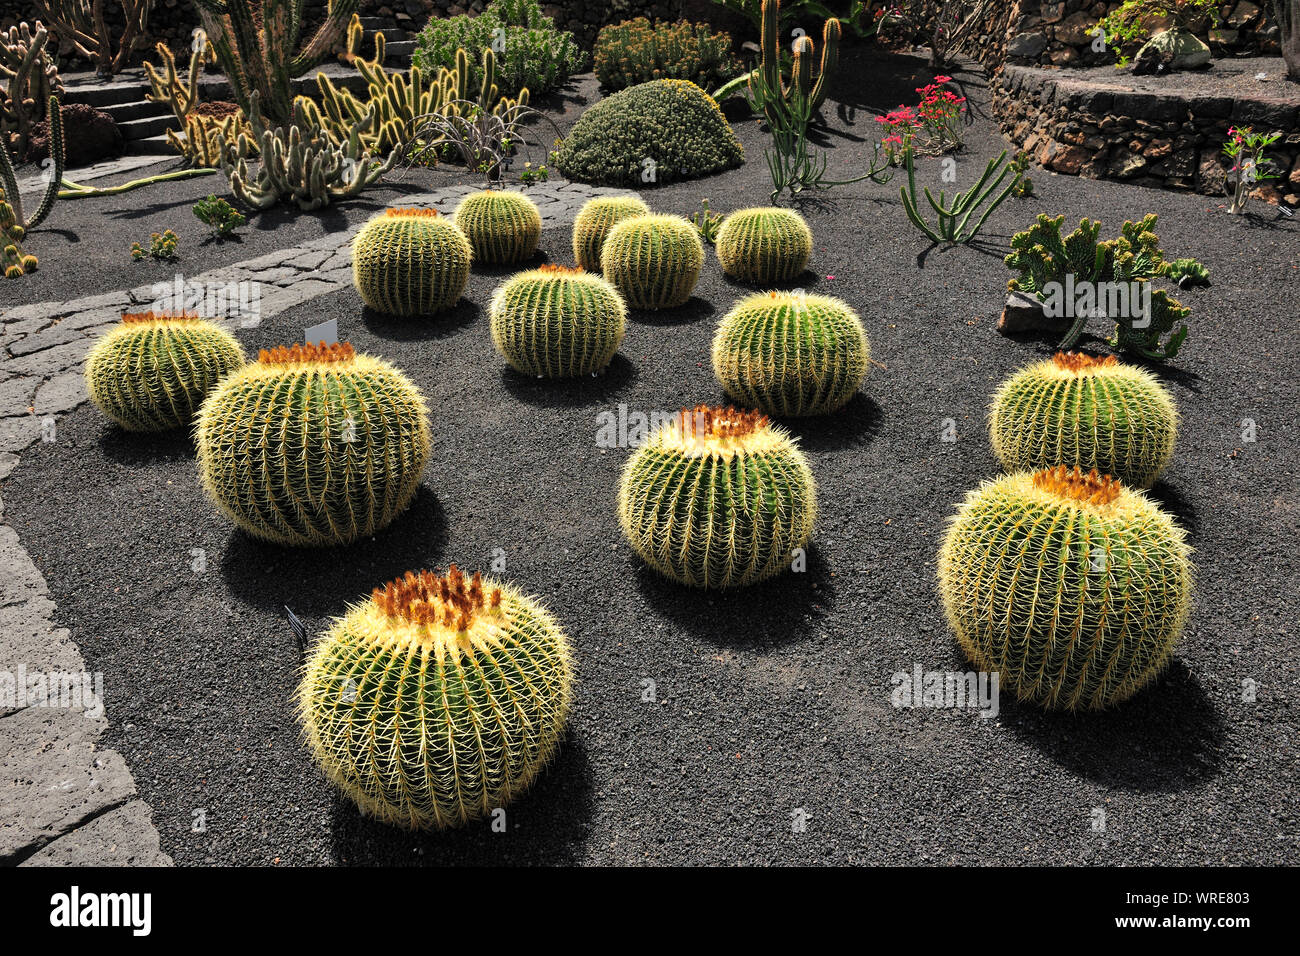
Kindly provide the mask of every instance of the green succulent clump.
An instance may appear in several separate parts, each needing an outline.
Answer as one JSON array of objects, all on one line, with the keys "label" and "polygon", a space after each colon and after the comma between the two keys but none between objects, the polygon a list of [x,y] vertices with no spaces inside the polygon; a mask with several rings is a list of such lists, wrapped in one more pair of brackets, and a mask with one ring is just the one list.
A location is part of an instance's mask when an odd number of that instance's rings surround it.
[{"label": "green succulent clump", "polygon": [[250,535],[286,546],[315,546],[343,544],[377,533],[408,507],[415,496],[431,446],[427,406],[417,387],[391,364],[356,352],[347,344],[264,349],[258,361],[227,377],[202,406],[196,428],[200,478],[207,493],[223,513]]},{"label": "green succulent clump", "polygon": [[728,588],[755,584],[794,566],[810,539],[816,518],[816,486],[807,461],[790,436],[756,412],[701,406],[684,411],[659,429],[629,459],[623,472],[618,501],[621,528],[636,553],[655,571],[691,587]]},{"label": "green succulent clump", "polygon": [[100,410],[124,429],[139,432],[161,431],[189,426],[207,396],[221,380],[245,364],[244,352],[236,339],[215,324],[190,313],[145,313],[125,313],[120,324],[101,337],[87,355],[84,375],[89,396]]},{"label": "green succulent clump", "polygon": [[633,86],[605,98],[583,113],[558,151],[556,166],[568,179],[603,185],[641,187],[650,183],[661,184],[704,176],[743,164],[744,150],[715,101],[691,81],[662,79]]},{"label": "green succulent clump", "polygon": [[1201,286],[1207,286],[1211,285],[1209,269],[1193,258],[1180,258],[1167,263],[1164,270],[1165,277],[1181,288]]},{"label": "green succulent clump", "polygon": [[358,232],[352,243],[354,283],[366,305],[382,313],[401,316],[428,315],[451,308],[460,299],[468,285],[473,255],[469,240],[457,226],[431,209],[393,208],[367,222]]},{"label": "green succulent clump", "polygon": [[633,196],[596,197],[585,203],[575,219],[572,240],[574,260],[578,266],[590,272],[601,272],[601,250],[610,230],[621,221],[638,216],[650,215],[650,209],[639,197]]},{"label": "green succulent clump", "polygon": [[573,700],[574,667],[568,639],[553,617],[535,601],[508,586],[475,574],[469,579],[453,564],[445,576],[427,571],[405,573],[338,618],[309,657],[296,699],[310,752],[332,782],[368,816],[405,829],[439,829],[459,826],[487,817],[525,791],[558,750]]},{"label": "green succulent clump", "polygon": [[720,324],[713,341],[712,358],[715,374],[731,399],[777,416],[799,416],[827,414],[848,404],[868,374],[870,354],[869,342],[858,316],[846,303],[830,297],[774,291],[754,294],[738,302]]},{"label": "green succulent clump", "polygon": [[623,296],[631,308],[652,310],[676,307],[687,303],[698,280],[703,260],[703,248],[695,227],[683,217],[666,215],[649,215],[622,220],[609,233],[601,251],[601,271]]},{"label": "green succulent clump", "polygon": [[1175,447],[1178,415],[1172,398],[1153,375],[1141,368],[1117,362],[1113,355],[1104,359],[1073,353],[1058,353],[1050,360],[1035,363],[1014,374],[1001,385],[991,405],[990,432],[993,449],[1007,471],[1034,470],[1062,464],[1109,474],[1136,488],[1150,487],[1170,461]]},{"label": "green succulent clump", "polygon": [[764,286],[789,282],[804,272],[812,251],[813,239],[811,231],[802,216],[789,210],[772,207],[743,209],[732,213],[723,220],[716,242],[717,257],[724,273],[731,277],[750,284]]},{"label": "green succulent clump", "polygon": [[518,191],[485,190],[465,196],[454,213],[455,222],[472,244],[475,261],[496,264],[512,264],[531,258],[536,251],[542,228],[540,212],[531,199]]},{"label": "green succulent clump", "polygon": [[1152,681],[1166,665],[1188,615],[1193,573],[1184,533],[1155,503],[1111,477],[1060,466],[1037,472],[1020,472],[991,481],[969,495],[950,524],[938,558],[938,577],[947,619],[968,659],[981,671],[1000,673],[1000,683],[1025,700],[1051,710],[1098,710],[1123,702]]},{"label": "green succulent clump", "polygon": [[617,351],[626,329],[626,308],[617,290],[603,278],[578,269],[549,265],[514,276],[496,290],[490,309],[490,330],[495,347],[516,371],[539,377],[564,378],[594,373],[606,367]]}]

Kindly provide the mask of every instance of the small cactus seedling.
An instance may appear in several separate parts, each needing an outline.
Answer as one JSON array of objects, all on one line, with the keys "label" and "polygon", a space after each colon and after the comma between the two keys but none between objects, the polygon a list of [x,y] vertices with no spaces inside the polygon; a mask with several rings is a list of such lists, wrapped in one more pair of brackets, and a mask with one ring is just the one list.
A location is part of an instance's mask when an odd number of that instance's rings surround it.
[{"label": "small cactus seedling", "polygon": [[194,205],[193,211],[197,219],[210,227],[218,240],[231,236],[234,230],[246,224],[246,217],[223,199],[211,195]]},{"label": "small cactus seedling", "polygon": [[1046,709],[1097,710],[1123,702],[1152,681],[1165,667],[1188,614],[1193,572],[1183,530],[1142,492],[1131,490],[1114,478],[1063,466],[1034,472],[1020,472],[988,482],[969,495],[950,524],[938,558],[938,576],[947,618],[968,658],[980,671],[999,672],[1002,686]]},{"label": "small cactus seedling", "polygon": [[123,313],[121,324],[100,337],[87,356],[84,373],[89,397],[106,415],[127,431],[160,431],[189,426],[205,398],[223,378],[245,365],[244,353],[238,342],[226,331],[192,313]]},{"label": "small cactus seedling", "polygon": [[1149,488],[1170,461],[1175,446],[1178,415],[1172,398],[1149,371],[1118,362],[1113,355],[1102,359],[1075,353],[1057,353],[1051,360],[1035,363],[1014,374],[1001,385],[992,402],[990,432],[993,449],[1007,471],[1039,469],[1060,464],[1098,470],[1137,488]]},{"label": "small cactus seedling", "polygon": [[522,193],[514,191],[484,190],[465,197],[458,206],[454,215],[456,225],[462,230],[472,245],[475,261],[493,264],[513,264],[529,259],[535,254],[541,234],[542,224],[540,213],[534,202]]},{"label": "small cactus seedling", "polygon": [[703,247],[694,226],[683,217],[657,214],[626,219],[616,224],[609,233],[602,248],[601,265],[603,274],[620,292],[631,308],[652,310],[677,307],[688,301],[698,280],[703,258]]},{"label": "small cactus seedling", "polygon": [[811,536],[816,516],[816,487],[808,463],[787,432],[774,426],[758,412],[702,406],[685,410],[657,431],[627,460],[619,493],[620,524],[633,549],[655,570],[688,586],[725,589],[757,583],[792,567]]},{"label": "small cactus seedling", "polygon": [[813,236],[804,219],[797,212],[773,207],[738,210],[725,218],[717,237],[716,253],[724,274],[749,284],[763,286],[789,282],[804,272],[812,250]]},{"label": "small cactus seedling", "polygon": [[574,259],[578,266],[590,272],[600,273],[601,269],[601,250],[610,230],[621,221],[638,216],[650,215],[650,209],[639,197],[633,196],[596,197],[585,203],[575,219],[573,229],[572,242]]},{"label": "small cactus seedling", "polygon": [[358,233],[352,242],[354,283],[366,305],[385,314],[408,316],[431,314],[451,308],[461,298],[468,284],[473,254],[469,240],[457,226],[431,209],[393,208],[370,220]]},{"label": "small cactus seedling", "polygon": [[417,387],[389,363],[354,351],[349,343],[264,349],[258,360],[225,379],[202,406],[196,430],[200,476],[205,489],[220,510],[250,535],[293,547],[342,544],[377,533],[408,507],[416,493],[431,445],[427,406]]},{"label": "small cactus seedling", "polygon": [[367,815],[406,829],[442,829],[483,819],[521,794],[558,750],[573,700],[574,669],[568,639],[553,617],[537,603],[509,586],[479,576],[467,577],[453,564],[444,576],[431,571],[409,572],[384,586],[336,621],[309,658],[296,698],[309,749],[326,774]]}]

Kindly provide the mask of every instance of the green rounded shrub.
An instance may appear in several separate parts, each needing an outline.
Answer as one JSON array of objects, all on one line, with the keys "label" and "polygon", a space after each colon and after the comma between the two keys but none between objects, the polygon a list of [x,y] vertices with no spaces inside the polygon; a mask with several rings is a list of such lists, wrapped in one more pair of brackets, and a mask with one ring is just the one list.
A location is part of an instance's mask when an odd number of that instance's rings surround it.
[{"label": "green rounded shrub", "polygon": [[472,250],[469,241],[457,226],[434,210],[393,208],[370,220],[357,234],[352,243],[354,283],[366,305],[385,314],[408,316],[432,314],[453,307],[467,288],[471,268]]},{"label": "green rounded shrub", "polygon": [[707,23],[657,21],[653,25],[644,16],[601,27],[596,40],[593,53],[593,69],[602,89],[613,92],[644,82],[661,79],[686,79],[706,89],[713,89],[735,76],[742,67],[732,54],[732,37],[726,32],[713,33]]},{"label": "green rounded shrub", "polygon": [[738,210],[723,219],[715,244],[718,260],[725,274],[746,283],[764,286],[789,282],[804,272],[812,251],[813,236],[805,220],[797,213],[783,209],[771,207]]},{"label": "green rounded shrub", "polygon": [[578,269],[549,265],[516,275],[497,289],[490,307],[490,333],[498,351],[516,371],[539,377],[562,378],[594,373],[606,367],[621,344],[626,326],[626,309],[618,292],[605,279]]},{"label": "green rounded shrub", "polygon": [[517,191],[485,190],[465,196],[454,213],[455,223],[468,238],[476,261],[495,264],[513,264],[530,258],[535,254],[542,230],[541,214],[531,199]]},{"label": "green rounded shrub", "polygon": [[623,220],[614,226],[602,247],[601,264],[603,274],[620,292],[631,308],[652,310],[680,306],[688,301],[698,280],[703,260],[703,247],[694,226],[683,217],[666,215],[647,215]]},{"label": "green rounded shrub", "polygon": [[572,239],[573,253],[576,265],[590,272],[601,272],[601,250],[609,232],[615,225],[625,219],[652,214],[649,208],[638,196],[595,197],[585,203],[575,219]]},{"label": "green rounded shrub", "polygon": [[244,352],[234,337],[211,322],[199,319],[196,315],[146,312],[123,314],[121,323],[100,338],[87,355],[84,372],[88,395],[100,410],[127,431],[159,431],[189,426],[206,397],[222,379],[244,365]]}]

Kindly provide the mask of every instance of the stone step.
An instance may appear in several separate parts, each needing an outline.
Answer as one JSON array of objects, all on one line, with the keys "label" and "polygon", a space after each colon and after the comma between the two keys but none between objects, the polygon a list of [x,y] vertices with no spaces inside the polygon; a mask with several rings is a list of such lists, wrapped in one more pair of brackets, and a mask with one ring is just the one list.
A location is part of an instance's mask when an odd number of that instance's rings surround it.
[{"label": "stone step", "polygon": [[124,155],[161,155],[180,156],[177,152],[167,141],[165,135],[157,135],[129,141],[125,144]]},{"label": "stone step", "polygon": [[385,64],[391,67],[400,59],[403,63],[409,61],[416,47],[416,40],[404,40],[393,42],[386,42],[385,49]]},{"label": "stone step", "polygon": [[145,100],[139,100],[134,102],[115,104],[107,104],[100,109],[112,116],[115,121],[120,124],[128,121],[156,116],[172,116],[170,106],[164,103]]},{"label": "stone step", "polygon": [[179,130],[179,125],[174,116],[169,112],[164,115],[140,118],[117,123],[125,139],[129,142],[163,135],[167,129]]}]

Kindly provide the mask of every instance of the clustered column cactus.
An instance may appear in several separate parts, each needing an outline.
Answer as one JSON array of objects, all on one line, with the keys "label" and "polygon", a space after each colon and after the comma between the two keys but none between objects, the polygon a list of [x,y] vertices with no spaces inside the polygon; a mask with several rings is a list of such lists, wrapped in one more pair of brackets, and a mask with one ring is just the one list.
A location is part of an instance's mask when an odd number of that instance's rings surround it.
[{"label": "clustered column cactus", "polygon": [[763,286],[789,282],[804,272],[812,250],[813,240],[811,231],[803,217],[793,211],[771,207],[742,209],[727,216],[721,225],[715,245],[716,255],[725,274],[746,283]]},{"label": "clustered column cactus", "polygon": [[609,232],[614,226],[625,219],[652,214],[650,208],[637,195],[593,198],[585,202],[575,219],[572,234],[572,247],[576,265],[590,272],[601,272],[601,250]]},{"label": "clustered column cactus", "polygon": [[239,135],[248,128],[241,114],[233,114],[223,118],[195,112],[200,101],[199,84],[203,64],[216,61],[211,44],[198,30],[184,80],[178,71],[174,55],[165,43],[159,42],[155,49],[163,65],[161,74],[149,61],[142,64],[151,88],[146,100],[167,104],[182,127],[182,133],[168,128],[165,132],[166,141],[196,167],[220,168],[223,161],[233,162]]},{"label": "clustered column cactus", "polygon": [[113,38],[104,13],[104,0],[34,0],[35,4],[69,52],[73,50],[96,64],[96,74],[102,77],[114,76],[125,67],[131,55],[146,34],[153,0],[117,0],[123,14],[124,26],[115,48]]},{"label": "clustered column cactus", "polygon": [[783,76],[780,0],[762,0],[760,41],[761,59],[758,68],[749,80],[750,93],[773,129],[788,125],[791,114],[805,109],[810,115],[819,109],[826,97],[828,78],[833,74],[838,63],[838,50],[842,29],[838,18],[827,18],[823,27],[820,66],[816,80],[812,81],[811,60],[816,51],[810,37],[800,37],[794,44],[795,65],[788,83]]},{"label": "clustered column cactus", "polygon": [[525,195],[516,191],[484,190],[466,196],[459,204],[454,214],[455,223],[463,231],[473,247],[475,261],[493,264],[513,264],[529,259],[535,254],[542,230],[541,214],[535,203]]},{"label": "clustered column cactus", "polygon": [[48,105],[52,96],[62,95],[63,87],[55,61],[48,49],[49,33],[39,20],[33,25],[23,22],[0,34],[0,146],[8,146],[20,160],[26,155],[31,130],[34,125],[48,117]]},{"label": "clustered column cactus", "polygon": [[56,95],[49,98],[50,155],[52,164],[46,171],[46,183],[42,198],[35,212],[30,218],[26,217],[14,169],[6,145],[0,141],[0,270],[6,278],[18,278],[38,268],[38,258],[25,250],[23,243],[28,231],[45,220],[58,196],[64,168],[64,136],[60,106]]},{"label": "clustered column cactus", "polygon": [[698,279],[703,260],[703,248],[696,229],[688,220],[679,216],[653,214],[625,219],[615,225],[608,234],[601,251],[601,271],[622,295],[631,308],[652,310],[677,307],[688,302]]},{"label": "clustered column cactus", "polygon": [[568,638],[547,609],[509,586],[476,573],[469,579],[453,564],[444,576],[431,571],[409,572],[378,589],[339,619],[313,651],[298,690],[297,704],[310,750],[326,774],[366,815],[406,829],[442,829],[484,819],[525,791],[558,750],[573,700],[574,667]]},{"label": "clustered column cactus", "polygon": [[472,251],[469,241],[457,226],[433,209],[392,208],[372,219],[359,231],[352,244],[354,282],[365,304],[371,308],[390,315],[410,316],[433,314],[453,307],[463,294],[468,284],[471,269]]}]

